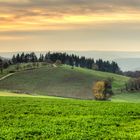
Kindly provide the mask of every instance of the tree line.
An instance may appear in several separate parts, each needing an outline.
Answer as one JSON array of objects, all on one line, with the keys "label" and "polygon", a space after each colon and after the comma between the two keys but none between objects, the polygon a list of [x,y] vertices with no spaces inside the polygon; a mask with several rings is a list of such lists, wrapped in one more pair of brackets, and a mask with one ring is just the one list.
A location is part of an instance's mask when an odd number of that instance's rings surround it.
[{"label": "tree line", "polygon": [[133,91],[140,91],[140,78],[133,78],[129,79],[129,80],[125,85],[125,90],[128,91],[132,92]]},{"label": "tree line", "polygon": [[54,63],[58,60],[60,60],[62,64],[66,64],[72,66],[81,67],[91,69],[107,72],[118,73],[120,72],[120,69],[117,63],[113,61],[112,62],[106,61],[104,61],[101,59],[95,61],[94,59],[90,58],[85,58],[84,56],[80,57],[76,55],[72,54],[70,55],[66,53],[57,53],[59,52],[53,53],[49,52],[44,55],[42,53],[38,58],[34,52],[32,53],[26,53],[28,54],[23,53],[21,54],[13,55],[12,60],[13,63],[15,64],[20,63],[37,62],[43,62]]},{"label": "tree line", "polygon": [[[121,73],[120,69],[117,63],[113,61],[111,62],[107,61],[103,61],[102,59],[95,60],[91,58],[87,58],[83,56],[80,57],[76,55],[72,54],[63,53],[53,52],[54,53],[48,52],[44,55],[45,54],[40,54],[39,58],[34,52],[31,53],[24,53],[13,55],[12,59],[7,63],[9,65],[13,64],[26,63],[33,62],[38,62],[55,63],[56,61],[60,61],[62,64],[66,64],[69,65],[73,67],[75,66],[76,67],[88,68],[89,69],[97,70],[105,72],[118,73],[118,74]],[[1,64],[3,62],[0,62],[0,67],[2,67]]]}]

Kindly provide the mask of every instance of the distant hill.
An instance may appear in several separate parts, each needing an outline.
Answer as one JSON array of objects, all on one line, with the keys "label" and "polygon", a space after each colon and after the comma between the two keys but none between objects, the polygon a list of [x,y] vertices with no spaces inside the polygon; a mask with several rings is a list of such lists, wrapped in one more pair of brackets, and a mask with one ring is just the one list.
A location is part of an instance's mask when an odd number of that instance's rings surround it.
[{"label": "distant hill", "polygon": [[57,96],[66,97],[78,98],[85,99],[93,99],[92,90],[93,83],[98,80],[109,78],[109,77],[114,79],[113,84],[113,90],[115,90],[119,89],[124,86],[124,83],[129,79],[126,77],[114,74],[96,71],[86,69],[82,68],[77,68],[71,69],[71,66],[51,67],[46,66],[41,68],[37,69],[19,72],[9,77],[4,80],[0,81],[0,89],[5,90],[15,91],[32,94],[43,95]]},{"label": "distant hill", "polygon": [[[76,54],[80,56],[84,56],[88,58],[93,58],[97,59],[101,58],[107,60],[112,60],[122,58],[140,58],[140,52],[129,52],[125,51],[127,52],[115,51],[63,51],[61,52],[66,52],[70,54]],[[19,53],[23,53],[21,52],[0,52],[0,56],[10,58],[15,54]],[[34,52],[39,56],[40,53],[44,54],[47,52],[45,51],[42,51],[38,52]],[[26,52],[29,53],[31,52]]]},{"label": "distant hill", "polygon": [[119,58],[121,59],[117,59],[113,61],[117,62],[119,66],[120,66],[123,71],[133,71],[140,70],[140,58]]},{"label": "distant hill", "polygon": [[102,58],[104,60],[108,60],[112,61],[112,60],[118,63],[118,64],[121,69],[121,70],[126,71],[131,71],[140,70],[140,52],[121,52],[115,51],[117,52],[111,51],[82,51],[84,52],[80,51],[82,52],[69,52],[71,53],[78,54],[76,55],[83,56],[81,55],[88,57],[94,57],[92,58],[97,59]]},{"label": "distant hill", "polygon": [[103,58],[101,59],[108,60],[114,60],[118,59],[122,58],[120,59],[129,58],[140,58],[140,52],[129,52],[125,51],[127,52],[115,51],[69,51],[67,52],[71,54],[72,53],[76,54],[80,56],[84,56],[88,58],[89,57],[96,59]]}]

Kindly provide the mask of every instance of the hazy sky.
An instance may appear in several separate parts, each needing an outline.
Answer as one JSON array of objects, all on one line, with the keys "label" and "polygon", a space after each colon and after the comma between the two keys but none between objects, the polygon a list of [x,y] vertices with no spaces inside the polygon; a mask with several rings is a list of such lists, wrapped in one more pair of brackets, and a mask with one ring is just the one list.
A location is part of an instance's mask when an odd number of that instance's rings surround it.
[{"label": "hazy sky", "polygon": [[130,51],[140,51],[140,0],[0,0],[0,52],[13,51],[46,51],[51,50],[55,51],[68,50],[107,50]]}]

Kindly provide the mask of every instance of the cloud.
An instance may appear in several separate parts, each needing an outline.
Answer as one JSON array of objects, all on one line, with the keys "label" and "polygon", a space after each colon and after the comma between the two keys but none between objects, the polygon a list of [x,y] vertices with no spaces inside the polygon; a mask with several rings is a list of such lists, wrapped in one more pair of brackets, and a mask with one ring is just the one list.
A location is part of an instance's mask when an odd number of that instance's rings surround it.
[{"label": "cloud", "polygon": [[[88,49],[92,50],[93,48],[98,49],[112,49],[115,45],[117,50],[119,45],[119,49],[130,47],[134,49],[131,45],[135,44],[137,48],[139,48],[140,32],[140,0],[0,0],[0,43],[3,49],[12,51],[17,50],[23,50],[35,48],[39,50],[42,48],[45,50],[47,45],[51,51],[53,46],[53,50],[57,50],[60,47],[61,50],[73,47],[73,49]],[[11,50],[11,45],[15,49]]]},{"label": "cloud", "polygon": [[34,8],[38,7],[39,8],[43,8],[53,10],[60,10],[61,8],[62,12],[64,10],[66,11],[79,9],[80,13],[81,12],[86,9],[93,11],[111,11],[117,9],[123,9],[128,8],[140,10],[140,1],[138,0],[103,0],[21,0],[0,0],[0,5],[2,6],[16,8],[20,8],[18,9],[25,8]]},{"label": "cloud", "polygon": [[12,41],[13,39],[13,41],[18,40],[26,40],[30,38],[28,37],[24,38],[26,37],[13,36],[0,36],[0,41],[10,41],[8,40]]},{"label": "cloud", "polygon": [[83,0],[21,0],[0,0],[0,31],[9,30],[41,30],[43,29],[48,30],[52,30],[78,28],[84,26],[103,24],[112,22],[113,23],[126,22],[130,23],[131,22],[140,22],[139,15],[140,17],[140,1],[138,0]]}]

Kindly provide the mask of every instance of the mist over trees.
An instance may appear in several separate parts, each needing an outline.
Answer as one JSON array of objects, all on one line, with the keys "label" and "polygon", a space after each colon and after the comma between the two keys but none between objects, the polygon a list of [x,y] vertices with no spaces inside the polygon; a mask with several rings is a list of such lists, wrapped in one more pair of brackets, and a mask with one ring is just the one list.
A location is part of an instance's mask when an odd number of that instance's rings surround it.
[{"label": "mist over trees", "polygon": [[44,55],[42,53],[38,58],[34,52],[30,53],[23,53],[15,55],[13,55],[12,59],[12,63],[15,64],[21,63],[36,62],[43,62],[54,63],[59,60],[62,64],[66,64],[71,66],[74,67],[79,67],[91,69],[97,70],[105,72],[118,73],[120,73],[120,69],[117,63],[112,61],[113,62],[105,61],[104,61],[101,59],[95,61],[94,59],[90,58],[85,58],[84,56],[80,57],[76,55],[72,54],[70,55],[66,53],[51,53],[49,52]]}]

